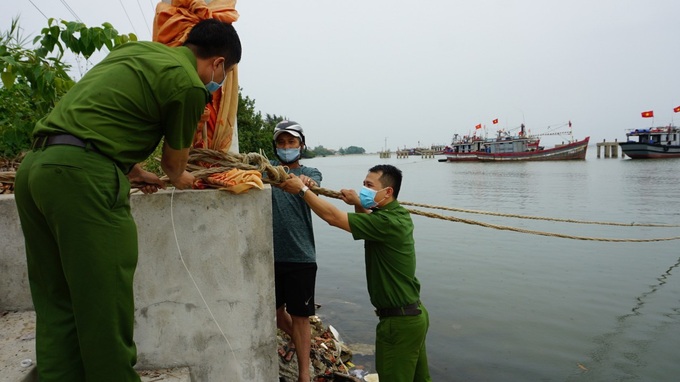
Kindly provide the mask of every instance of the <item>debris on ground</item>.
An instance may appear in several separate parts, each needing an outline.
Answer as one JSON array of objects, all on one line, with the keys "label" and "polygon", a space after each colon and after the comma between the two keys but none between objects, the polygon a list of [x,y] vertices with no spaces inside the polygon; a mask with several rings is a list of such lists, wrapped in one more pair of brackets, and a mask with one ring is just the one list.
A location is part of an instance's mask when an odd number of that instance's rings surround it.
[{"label": "debris on ground", "polygon": [[14,188],[14,177],[15,173],[19,166],[19,162],[15,160],[4,159],[0,158],[0,194],[13,194]]},{"label": "debris on ground", "polygon": [[[356,366],[351,362],[352,352],[347,345],[340,341],[338,333],[332,326],[324,327],[321,319],[317,316],[309,316],[311,327],[310,374],[314,382],[364,382],[363,376],[367,374],[361,366]],[[297,381],[298,372],[297,355],[293,354],[288,362],[285,357],[279,357],[279,374],[281,382],[290,382]],[[291,339],[285,332],[277,330],[277,341],[279,349],[287,349]]]}]

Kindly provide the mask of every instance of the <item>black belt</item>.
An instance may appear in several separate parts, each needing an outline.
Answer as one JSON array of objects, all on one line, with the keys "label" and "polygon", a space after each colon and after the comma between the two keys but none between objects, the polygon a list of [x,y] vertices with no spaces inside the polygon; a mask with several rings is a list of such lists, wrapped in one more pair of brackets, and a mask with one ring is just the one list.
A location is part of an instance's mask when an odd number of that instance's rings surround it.
[{"label": "black belt", "polygon": [[421,314],[422,310],[418,308],[420,304],[420,301],[400,307],[395,308],[391,308],[375,309],[376,315],[381,318],[387,317],[400,316],[416,316]]},{"label": "black belt", "polygon": [[101,152],[90,142],[83,141],[79,138],[69,134],[57,134],[59,135],[40,136],[36,137],[33,143],[32,148],[37,149],[55,145],[67,145],[80,147],[85,148],[94,152],[101,154]]}]

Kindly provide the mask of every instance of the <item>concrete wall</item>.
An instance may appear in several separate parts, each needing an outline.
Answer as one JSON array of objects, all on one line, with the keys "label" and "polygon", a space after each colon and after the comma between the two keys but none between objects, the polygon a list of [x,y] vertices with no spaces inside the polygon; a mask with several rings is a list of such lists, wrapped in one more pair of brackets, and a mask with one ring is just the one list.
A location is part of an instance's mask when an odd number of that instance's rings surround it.
[{"label": "concrete wall", "polygon": [[[253,190],[240,196],[219,191],[166,191],[151,195],[132,195],[132,209],[138,226],[140,254],[135,280],[135,296],[136,312],[135,339],[138,349],[138,369],[184,366],[190,366],[192,381],[278,381],[274,296],[272,235],[271,224],[271,189],[262,191]],[[26,273],[23,242],[13,197],[0,195],[0,310],[32,310]]]},{"label": "concrete wall", "polygon": [[13,195],[0,195],[0,310],[33,310],[28,282],[23,235],[22,235]]}]

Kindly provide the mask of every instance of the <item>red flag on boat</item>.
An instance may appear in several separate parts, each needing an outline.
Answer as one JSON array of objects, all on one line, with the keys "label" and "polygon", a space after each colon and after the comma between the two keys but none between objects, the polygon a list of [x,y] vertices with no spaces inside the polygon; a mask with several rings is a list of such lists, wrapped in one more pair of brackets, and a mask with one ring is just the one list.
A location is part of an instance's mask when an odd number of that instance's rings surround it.
[{"label": "red flag on boat", "polygon": [[650,118],[654,117],[654,115],[653,111],[645,111],[641,113],[641,116],[644,118]]},{"label": "red flag on boat", "polygon": [[477,124],[475,127],[475,129],[481,129],[482,127],[482,125],[481,124]]},{"label": "red flag on boat", "polygon": [[494,119],[492,122],[493,124],[497,124],[498,123],[498,119]]},{"label": "red flag on boat", "polygon": [[676,113],[680,112],[680,106],[679,106],[677,107],[676,107],[673,109],[675,113]]}]

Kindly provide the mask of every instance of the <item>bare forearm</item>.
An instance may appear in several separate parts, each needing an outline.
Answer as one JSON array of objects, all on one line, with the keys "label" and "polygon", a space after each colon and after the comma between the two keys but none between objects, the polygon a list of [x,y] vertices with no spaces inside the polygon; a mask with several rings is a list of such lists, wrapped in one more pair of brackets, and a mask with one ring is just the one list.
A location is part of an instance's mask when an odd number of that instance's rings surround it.
[{"label": "bare forearm", "polygon": [[303,197],[305,201],[310,207],[314,213],[329,224],[350,232],[350,228],[348,222],[347,213],[340,210],[326,200],[322,199],[311,191],[306,191]]},{"label": "bare forearm", "polygon": [[127,175],[128,178],[132,180],[138,177],[142,174],[143,170],[140,164],[138,163],[132,167],[130,171]]},{"label": "bare forearm", "polygon": [[163,171],[168,177],[171,181],[178,178],[183,174],[186,169],[186,160],[182,161],[183,160],[177,160],[177,158],[169,158],[164,155],[161,161],[161,167]]},{"label": "bare forearm", "polygon": [[161,160],[161,166],[164,172],[168,177],[171,183],[177,188],[182,189],[191,188],[195,180],[193,176],[186,171],[189,149],[177,150],[170,148],[166,142],[163,148],[163,154]]},{"label": "bare forearm", "polygon": [[[340,228],[349,232],[351,232],[349,225],[347,214],[337,208],[329,202],[319,197],[310,190],[308,190],[304,193],[303,198],[310,207],[314,213],[329,224]],[[299,194],[305,185],[301,179],[294,175],[290,175],[290,178],[277,186],[281,188],[285,191],[294,194]]]}]

